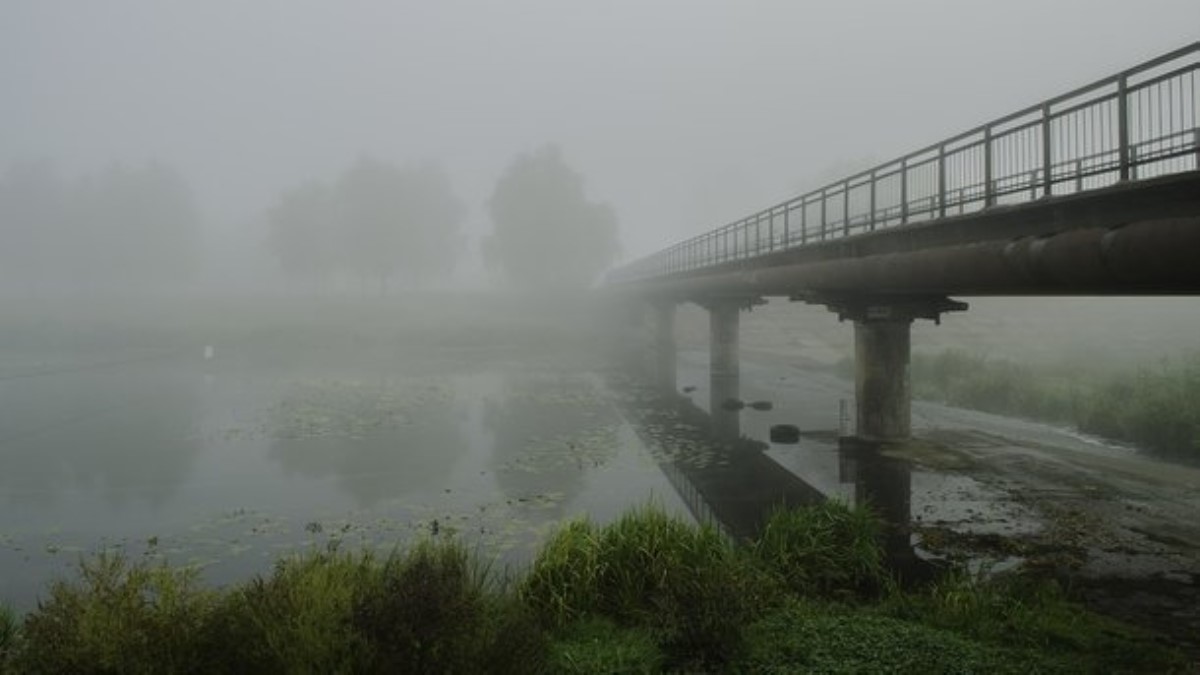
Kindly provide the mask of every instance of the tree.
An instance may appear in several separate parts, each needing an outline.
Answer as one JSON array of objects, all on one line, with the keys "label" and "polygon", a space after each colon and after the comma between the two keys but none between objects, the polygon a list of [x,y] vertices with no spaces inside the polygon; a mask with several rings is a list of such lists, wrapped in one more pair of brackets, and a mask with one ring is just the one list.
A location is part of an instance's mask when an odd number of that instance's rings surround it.
[{"label": "tree", "polygon": [[336,211],[333,191],[324,184],[312,182],[283,193],[267,214],[269,230],[267,243],[277,257],[286,276],[292,279],[318,283],[325,281],[335,270],[339,263]]},{"label": "tree", "polygon": [[499,270],[516,285],[535,290],[576,289],[588,287],[619,253],[616,215],[608,205],[589,201],[585,196],[583,177],[567,165],[557,147],[550,144],[531,154],[519,156],[500,177],[488,205],[494,229],[482,246],[487,265]]},{"label": "tree", "polygon": [[186,280],[195,271],[199,254],[199,216],[186,182],[174,169],[164,164],[152,163],[134,169],[114,164],[101,171],[69,182],[63,180],[46,164],[15,165],[0,183],[0,232],[6,244],[0,258],[0,270],[6,281],[31,289],[78,290],[116,290],[155,289]]},{"label": "tree", "polygon": [[397,273],[408,283],[421,284],[432,278],[445,275],[452,269],[462,246],[458,231],[465,212],[443,172],[433,164],[407,169],[389,163],[363,157],[342,175],[336,187],[339,218],[344,237],[346,264],[364,279],[375,278],[384,292],[388,279]]}]

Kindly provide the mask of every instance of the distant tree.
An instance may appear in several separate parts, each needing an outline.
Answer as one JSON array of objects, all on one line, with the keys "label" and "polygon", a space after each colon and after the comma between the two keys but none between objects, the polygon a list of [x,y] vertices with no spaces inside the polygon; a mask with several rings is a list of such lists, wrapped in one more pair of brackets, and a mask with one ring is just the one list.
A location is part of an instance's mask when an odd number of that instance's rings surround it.
[{"label": "distant tree", "polygon": [[16,287],[64,290],[125,290],[155,288],[184,281],[196,270],[199,254],[199,216],[186,181],[172,168],[159,162],[133,168],[114,165],[71,182],[64,181],[47,164],[25,164],[12,167],[0,183],[0,233],[4,243],[0,259],[0,273]]},{"label": "distant tree", "polygon": [[60,242],[69,242],[67,215],[67,206],[69,199],[69,186],[49,162],[25,162],[11,165],[0,182],[0,259],[0,281],[4,282],[6,290],[30,290],[50,284],[62,284],[63,265],[54,259]]},{"label": "distant tree", "polygon": [[73,263],[77,285],[130,289],[177,284],[189,280],[198,267],[200,251],[200,217],[189,187],[177,170],[165,164],[152,162],[140,167],[130,168],[116,164],[81,180],[75,188],[70,207],[76,231],[74,241],[63,242],[86,257]]},{"label": "distant tree", "polygon": [[337,183],[337,203],[347,265],[364,279],[376,279],[381,292],[385,291],[389,278],[398,275],[410,284],[421,284],[451,271],[462,247],[459,231],[465,212],[443,172],[434,165],[406,169],[386,162],[364,157],[344,173]]},{"label": "distant tree", "polygon": [[499,179],[488,205],[494,230],[483,242],[484,257],[489,266],[499,270],[513,283],[524,288],[540,290],[580,289],[590,286],[596,278],[616,257],[619,251],[616,215],[608,205],[589,201],[585,196],[583,177],[566,164],[559,149],[552,144],[533,153],[520,156],[508,167]]},{"label": "distant tree", "polygon": [[278,259],[285,275],[292,280],[303,281],[319,285],[329,279],[339,264],[340,249],[337,237],[337,211],[332,189],[322,183],[312,182],[282,194],[267,215],[269,229],[267,244]]}]

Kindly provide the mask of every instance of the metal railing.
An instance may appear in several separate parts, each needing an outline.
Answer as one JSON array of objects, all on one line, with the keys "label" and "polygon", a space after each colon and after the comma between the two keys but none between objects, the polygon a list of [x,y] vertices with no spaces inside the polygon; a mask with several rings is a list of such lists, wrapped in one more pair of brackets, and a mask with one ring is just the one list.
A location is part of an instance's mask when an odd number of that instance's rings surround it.
[{"label": "metal railing", "polygon": [[970,213],[1000,204],[1011,204],[1106,187],[1117,183],[1200,169],[1200,41],[1117,74],[1021,110],[873,168],[777,204],[712,231],[687,240],[610,272],[608,282],[619,283],[704,268],[889,227]]}]

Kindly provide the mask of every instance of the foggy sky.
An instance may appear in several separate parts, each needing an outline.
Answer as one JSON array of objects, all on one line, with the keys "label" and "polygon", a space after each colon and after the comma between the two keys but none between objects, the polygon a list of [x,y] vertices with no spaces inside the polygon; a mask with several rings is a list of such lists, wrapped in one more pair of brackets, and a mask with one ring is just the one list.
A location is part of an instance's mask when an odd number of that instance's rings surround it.
[{"label": "foggy sky", "polygon": [[490,228],[485,203],[499,174],[515,155],[557,141],[568,161],[585,176],[590,198],[611,203],[619,217],[626,260],[802,191],[862,162],[889,158],[1195,40],[1200,34],[1200,2],[1193,0],[1047,0],[880,2],[566,0],[394,2],[199,0],[172,3],[161,0],[0,0],[0,168],[26,159],[50,159],[66,172],[90,171],[115,160],[135,163],[155,159],[173,164],[190,181],[213,239],[246,240],[279,192],[305,181],[329,179],[364,153],[402,163],[434,159],[443,163],[469,210],[467,233],[475,240]]}]

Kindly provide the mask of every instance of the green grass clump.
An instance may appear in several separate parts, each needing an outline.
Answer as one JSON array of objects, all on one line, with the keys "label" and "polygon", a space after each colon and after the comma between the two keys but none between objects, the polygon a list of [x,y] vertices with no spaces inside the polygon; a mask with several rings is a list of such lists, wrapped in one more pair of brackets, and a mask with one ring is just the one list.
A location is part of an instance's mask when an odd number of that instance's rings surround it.
[{"label": "green grass clump", "polygon": [[753,558],[766,569],[784,581],[789,589],[802,596],[829,597],[870,596],[878,593],[887,585],[888,575],[884,566],[884,555],[881,545],[881,522],[866,506],[851,507],[839,501],[827,501],[820,504],[799,508],[779,509],[770,516],[761,536],[749,546]]},{"label": "green grass clump", "polygon": [[747,628],[747,653],[730,669],[736,672],[903,673],[994,673],[1077,672],[1061,660],[1030,650],[1002,648],[948,631],[877,614],[825,606],[811,607],[796,603],[772,613]]},{"label": "green grass clump", "polygon": [[664,657],[653,635],[645,629],[635,628],[623,628],[608,620],[602,619],[584,619],[571,625],[550,647],[549,671],[566,675],[605,674],[646,674],[662,672],[665,666]]},{"label": "green grass clump", "polygon": [[651,506],[632,511],[608,526],[598,527],[586,521],[571,522],[547,543],[533,564],[519,591],[524,602],[548,625],[557,629],[584,617],[607,617],[622,626],[646,627],[655,633],[669,658],[697,659],[706,663],[720,663],[740,647],[740,626],[766,599],[764,578],[744,562],[731,543],[710,527],[692,527]]},{"label": "green grass clump", "polygon": [[102,554],[79,563],[80,577],[76,583],[56,582],[51,586],[49,598],[25,618],[21,630],[21,642],[13,661],[13,671],[23,673],[181,673],[204,672],[205,646],[195,637],[204,633],[216,596],[197,587],[195,570],[127,563],[121,555]]}]

